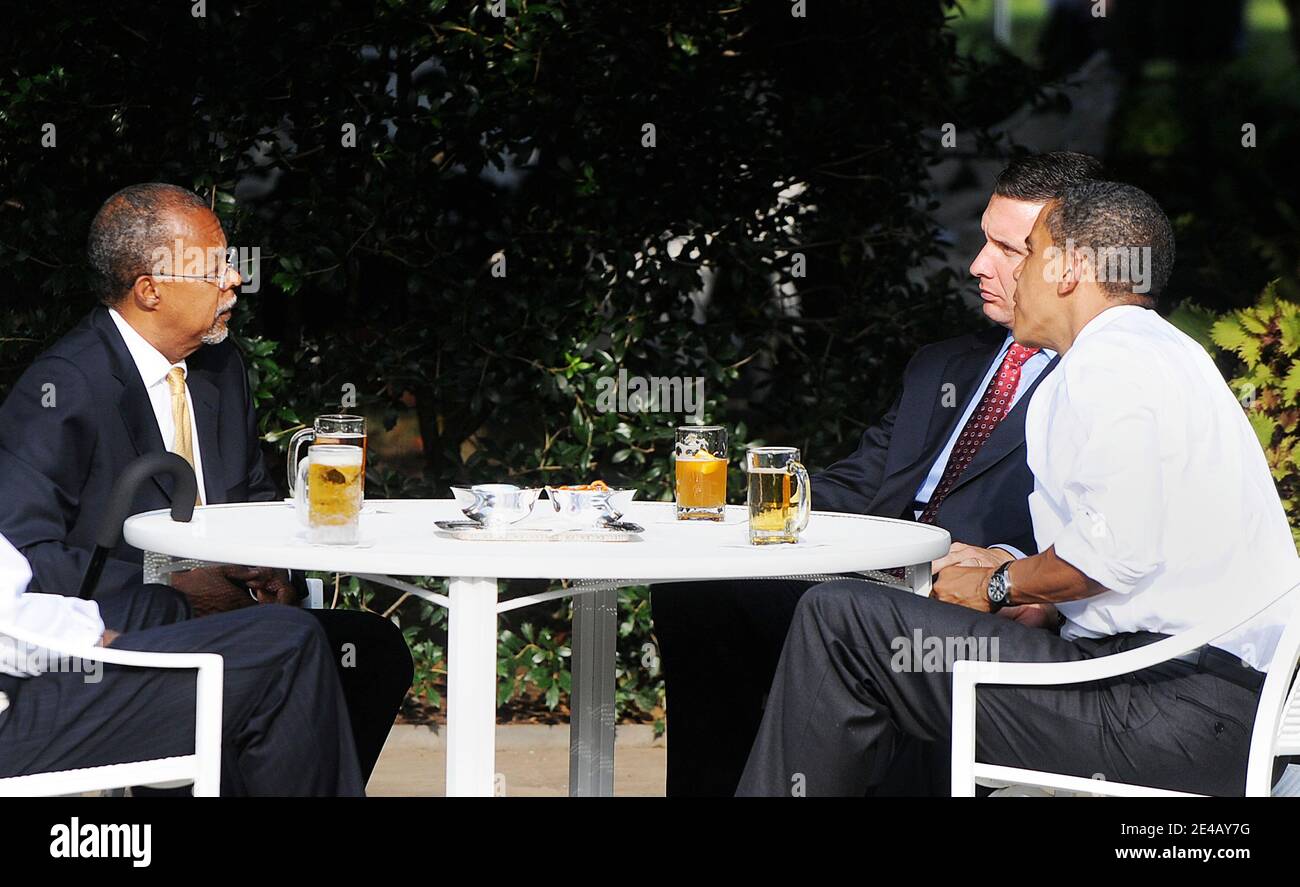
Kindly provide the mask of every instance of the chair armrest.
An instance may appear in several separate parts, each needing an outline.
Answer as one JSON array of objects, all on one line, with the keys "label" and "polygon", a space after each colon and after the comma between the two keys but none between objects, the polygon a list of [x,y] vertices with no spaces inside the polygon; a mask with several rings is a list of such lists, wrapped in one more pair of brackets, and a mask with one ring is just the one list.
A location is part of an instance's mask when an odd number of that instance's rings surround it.
[{"label": "chair armrest", "polygon": [[94,661],[131,667],[196,670],[195,709],[195,746],[196,774],[194,780],[194,796],[217,796],[220,788],[220,754],[223,707],[224,672],[222,655],[214,653],[162,653],[66,644],[0,623],[0,634],[37,647],[86,661]]},{"label": "chair armrest", "polygon": [[979,684],[1062,685],[1094,681],[1119,676],[1152,667],[1199,648],[1247,623],[1294,591],[1294,586],[1247,614],[1234,614],[1137,649],[1081,661],[1067,662],[989,662],[964,660],[953,663],[954,694],[970,689]]},{"label": "chair armrest", "polygon": [[963,660],[953,665],[954,688],[973,687],[978,684],[1061,685],[1095,681],[1131,673],[1155,666],[1201,647],[1215,636],[1202,640],[1199,636],[1201,632],[1192,631],[1156,642],[1137,649],[1081,661],[1065,662],[994,662]]},{"label": "chair armrest", "polygon": [[205,670],[214,668],[220,672],[222,665],[222,656],[212,653],[162,653],[117,649],[111,647],[71,645],[15,628],[0,621],[0,636],[7,636],[33,646],[71,657],[131,667],[152,667],[168,669],[192,669]]}]

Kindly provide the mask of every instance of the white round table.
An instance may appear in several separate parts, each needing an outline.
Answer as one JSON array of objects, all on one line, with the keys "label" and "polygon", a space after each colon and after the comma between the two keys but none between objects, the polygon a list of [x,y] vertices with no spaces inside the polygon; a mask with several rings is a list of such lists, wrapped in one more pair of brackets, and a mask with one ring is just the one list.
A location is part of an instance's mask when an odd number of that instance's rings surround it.
[{"label": "white round table", "polygon": [[[361,521],[361,543],[355,546],[312,545],[306,541],[291,504],[278,502],[218,505],[196,508],[191,523],[174,523],[165,509],[129,517],[124,527],[125,541],[141,550],[182,559],[351,574],[405,591],[448,608],[447,795],[492,795],[494,790],[497,618],[501,612],[573,595],[570,794],[612,794],[617,587],[685,580],[793,577],[907,568],[905,583],[918,593],[930,593],[930,562],[948,552],[950,535],[942,528],[901,520],[814,511],[799,544],[752,546],[747,541],[747,510],[729,505],[724,522],[676,521],[672,502],[635,503],[624,518],[646,528],[638,540],[622,542],[495,542],[455,540],[435,527],[434,521],[464,519],[453,500],[368,500]],[[499,601],[499,578],[582,580],[580,585]],[[449,576],[448,594],[443,595],[400,580],[394,576]],[[521,526],[545,523],[546,501]]]}]

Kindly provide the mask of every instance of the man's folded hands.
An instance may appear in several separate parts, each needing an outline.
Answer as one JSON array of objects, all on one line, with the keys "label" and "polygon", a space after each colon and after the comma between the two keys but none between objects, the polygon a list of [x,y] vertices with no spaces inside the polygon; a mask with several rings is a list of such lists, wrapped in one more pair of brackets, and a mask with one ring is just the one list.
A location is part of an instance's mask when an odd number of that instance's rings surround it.
[{"label": "man's folded hands", "polygon": [[[1002,564],[1015,559],[1008,551],[995,548],[985,548],[953,541],[948,554],[932,562],[932,570],[935,575],[933,597],[985,612],[989,610],[986,589],[990,572]],[[1049,603],[1033,603],[1016,606],[1007,606],[997,611],[998,615],[1024,625],[1054,631],[1060,626],[1061,616],[1056,607]],[[940,575],[948,567],[960,568]]]},{"label": "man's folded hands", "polygon": [[234,565],[215,565],[172,574],[171,585],[187,596],[195,617],[236,610],[262,603],[298,604],[298,595],[286,571],[271,568]]}]

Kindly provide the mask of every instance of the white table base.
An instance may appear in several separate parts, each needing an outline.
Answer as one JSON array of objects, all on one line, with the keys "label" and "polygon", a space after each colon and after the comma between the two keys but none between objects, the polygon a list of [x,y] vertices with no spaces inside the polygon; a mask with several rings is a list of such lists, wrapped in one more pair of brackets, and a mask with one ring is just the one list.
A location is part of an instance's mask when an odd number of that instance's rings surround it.
[{"label": "white table base", "polygon": [[[518,599],[499,605],[496,580],[455,578],[450,581],[446,787],[447,796],[485,796],[508,793],[503,776],[495,773],[495,728],[497,615],[519,603]],[[538,596],[542,600],[563,596],[573,596],[571,659],[569,796],[612,796],[614,783],[615,699],[617,628],[617,590],[603,584],[590,591],[580,586]],[[906,568],[906,581],[915,593],[928,596],[931,590],[931,570],[929,562]],[[408,589],[415,587],[389,579],[385,583]],[[650,582],[627,580],[619,585],[642,585]],[[380,582],[388,577],[365,576]]]},{"label": "white table base", "polygon": [[[562,597],[573,597],[573,630],[571,646],[570,796],[609,796],[613,794],[617,620],[617,588],[664,583],[643,579],[592,581],[500,602],[497,578],[451,577],[447,596],[387,575],[354,573],[357,577],[412,594],[449,610],[446,748],[446,796],[491,796],[509,793],[503,775],[495,773],[495,747],[498,616],[502,612]],[[932,587],[930,562],[907,567],[903,584],[917,594],[929,595]],[[146,562],[154,582],[179,565],[174,559],[146,552]],[[825,574],[801,576],[813,581],[835,578]]]},{"label": "white table base", "polygon": [[497,618],[498,584],[494,578],[452,578],[449,583],[446,792],[447,796],[492,796],[496,787],[495,754]]},{"label": "white table base", "polygon": [[573,596],[570,709],[570,796],[610,796],[613,792],[613,755],[615,732],[615,679],[617,635],[617,587],[650,584],[643,580],[593,582],[500,602],[498,581],[492,578],[450,578],[446,596],[392,577],[373,574],[355,574],[360,578],[407,592],[449,609],[448,680],[446,723],[446,796],[487,796],[508,794],[503,774],[495,773],[495,748],[498,615],[505,611],[561,597]]}]

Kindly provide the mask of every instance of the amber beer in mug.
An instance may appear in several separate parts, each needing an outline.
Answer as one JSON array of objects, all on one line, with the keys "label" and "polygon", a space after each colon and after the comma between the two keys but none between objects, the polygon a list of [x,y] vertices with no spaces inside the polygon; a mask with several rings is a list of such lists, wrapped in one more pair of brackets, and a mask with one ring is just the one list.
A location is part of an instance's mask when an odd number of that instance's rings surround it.
[{"label": "amber beer in mug", "polygon": [[354,544],[358,541],[359,521],[363,499],[361,484],[364,466],[364,451],[359,446],[315,444],[308,449],[308,454],[299,467],[296,488],[296,505],[306,516],[308,541],[318,544]]},{"label": "amber beer in mug", "polygon": [[364,496],[365,471],[367,444],[366,422],[363,416],[336,414],[319,416],[315,419],[312,427],[298,431],[291,438],[288,449],[288,483],[290,493],[292,497],[296,480],[299,449],[303,441],[314,445],[336,445],[361,447],[363,455],[361,479],[361,485]]},{"label": "amber beer in mug", "polygon": [[749,515],[750,543],[756,545],[798,542],[798,535],[808,526],[811,504],[809,475],[799,460],[799,449],[791,447],[754,447],[746,450],[745,465],[747,476],[747,500]]},{"label": "amber beer in mug", "polygon": [[726,500],[727,448],[727,433],[723,426],[679,426],[676,431],[675,468],[676,517],[680,520],[701,520],[720,521],[724,519]]}]

